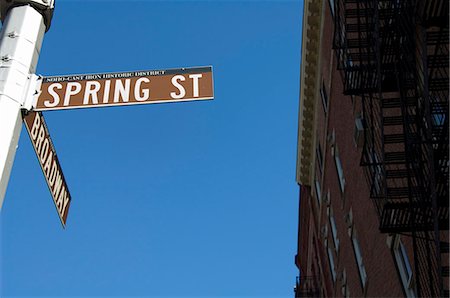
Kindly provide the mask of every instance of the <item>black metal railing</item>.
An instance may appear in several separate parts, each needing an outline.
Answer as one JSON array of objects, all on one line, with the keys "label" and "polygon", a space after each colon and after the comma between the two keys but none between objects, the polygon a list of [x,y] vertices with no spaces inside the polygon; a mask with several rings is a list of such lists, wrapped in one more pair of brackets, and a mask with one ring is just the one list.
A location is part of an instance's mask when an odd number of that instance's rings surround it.
[{"label": "black metal railing", "polygon": [[306,277],[297,277],[296,280],[296,285],[294,289],[295,297],[295,298],[304,297],[320,297],[320,293],[318,284],[318,280],[313,276],[308,276]]},{"label": "black metal railing", "polygon": [[380,231],[388,233],[409,233],[413,239],[417,291],[419,296],[440,296],[449,291],[443,287],[443,275],[447,274],[448,258],[442,258],[439,246],[442,230],[449,230],[449,166],[448,112],[449,106],[449,11],[449,0],[399,0],[337,0],[335,4],[335,28],[333,44],[344,84],[344,94],[359,96],[362,102],[365,131],[363,151],[361,159],[370,188],[370,194],[380,218]]}]

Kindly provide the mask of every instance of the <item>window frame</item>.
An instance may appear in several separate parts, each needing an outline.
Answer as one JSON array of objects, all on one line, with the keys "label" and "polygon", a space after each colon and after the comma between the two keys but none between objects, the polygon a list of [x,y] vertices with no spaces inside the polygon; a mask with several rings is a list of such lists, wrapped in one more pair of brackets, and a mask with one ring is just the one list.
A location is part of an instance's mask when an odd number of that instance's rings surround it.
[{"label": "window frame", "polygon": [[332,249],[331,248],[328,244],[328,240],[326,237],[325,241],[325,245],[327,249],[327,254],[329,266],[333,281],[333,283],[335,283],[337,279],[337,275],[336,266],[334,258]]},{"label": "window frame", "polygon": [[336,251],[336,255],[339,251],[339,247],[340,243],[337,231],[337,227],[335,219],[333,210],[332,210],[331,206],[328,206],[327,209],[328,220],[330,225],[331,232],[333,239],[334,246]]},{"label": "window frame", "polygon": [[332,274],[333,282],[336,282],[337,276],[336,267],[334,259],[333,252],[330,247],[328,247],[327,252],[330,265],[330,270]]},{"label": "window frame", "polygon": [[320,142],[318,142],[316,149],[316,158],[318,162],[319,170],[320,174],[324,173],[323,172],[324,164],[323,157],[323,153],[322,149],[320,145]]},{"label": "window frame", "polygon": [[[397,235],[394,240],[393,251],[394,257],[396,264],[397,269],[399,273],[402,285],[408,297],[415,297],[414,284],[413,282],[414,276],[413,268],[409,259],[406,248],[401,240],[401,236]],[[408,269],[409,266],[409,271]]]},{"label": "window frame", "polygon": [[346,298],[350,297],[350,290],[347,281],[347,276],[345,268],[344,268],[341,274],[342,278],[341,279],[341,292],[342,296]]},{"label": "window frame", "polygon": [[356,232],[354,228],[355,227],[352,227],[351,238],[352,246],[356,262],[358,269],[360,280],[361,285],[363,290],[365,290],[367,284],[368,278],[367,272],[364,265],[361,247],[357,238]]},{"label": "window frame", "polygon": [[346,184],[342,162],[339,156],[339,152],[337,147],[335,144],[334,153],[334,159],[338,177],[339,181],[339,186],[342,193],[346,192],[345,191],[345,184]]},{"label": "window frame", "polygon": [[321,186],[320,182],[316,177],[314,180],[315,191],[316,197],[318,204],[319,208],[320,207],[322,199]]},{"label": "window frame", "polygon": [[322,80],[322,85],[320,89],[320,93],[322,102],[322,104],[324,111],[325,115],[327,114],[328,110],[329,99],[328,96],[324,80]]},{"label": "window frame", "polygon": [[335,2],[336,1],[332,0],[327,1],[329,2],[330,9],[333,19],[335,15]]}]

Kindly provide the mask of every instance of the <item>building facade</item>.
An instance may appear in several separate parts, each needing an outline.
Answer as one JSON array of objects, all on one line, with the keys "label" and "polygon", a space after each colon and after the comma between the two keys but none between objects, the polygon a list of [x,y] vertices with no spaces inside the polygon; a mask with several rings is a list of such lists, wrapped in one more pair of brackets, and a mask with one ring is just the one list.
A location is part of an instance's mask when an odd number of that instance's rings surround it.
[{"label": "building facade", "polygon": [[300,271],[295,290],[296,297],[390,297],[449,296],[449,202],[448,115],[449,11],[448,0],[385,0],[306,0],[304,4],[297,171],[297,181],[300,187],[298,246],[295,262]]}]

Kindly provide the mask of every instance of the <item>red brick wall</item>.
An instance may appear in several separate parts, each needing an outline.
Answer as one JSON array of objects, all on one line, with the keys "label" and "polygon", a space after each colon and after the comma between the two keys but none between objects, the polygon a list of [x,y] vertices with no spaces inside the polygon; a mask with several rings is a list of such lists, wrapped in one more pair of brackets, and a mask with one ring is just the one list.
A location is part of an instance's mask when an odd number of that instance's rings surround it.
[{"label": "red brick wall", "polygon": [[[307,275],[315,274],[322,285],[324,295],[337,297],[342,296],[340,276],[345,268],[350,296],[374,296],[395,297],[404,296],[402,286],[391,251],[386,242],[388,235],[380,233],[378,229],[378,218],[373,204],[369,196],[369,191],[362,167],[360,166],[361,148],[357,148],[353,138],[355,122],[355,115],[361,111],[360,99],[355,98],[354,103],[349,96],[344,96],[341,76],[337,70],[332,47],[334,26],[328,2],[324,2],[324,29],[322,34],[320,87],[323,78],[328,96],[328,113],[324,113],[321,98],[316,105],[316,143],[320,142],[323,154],[324,168],[322,177],[316,170],[315,178],[320,180],[322,197],[329,191],[330,195],[330,205],[333,210],[339,241],[339,252],[335,251],[327,211],[327,203],[323,201],[318,207],[314,186],[301,188],[299,244],[297,263],[301,268],[301,273]],[[358,268],[351,239],[345,217],[352,210],[354,227],[357,232],[357,238],[360,244],[363,261],[367,275],[367,282],[364,290],[361,285]],[[335,133],[335,144],[338,148],[346,182],[344,194],[341,191],[331,144],[327,137],[334,129]],[[335,283],[332,278],[325,242],[321,230],[326,225],[328,229],[328,243],[333,249],[337,278]]]}]

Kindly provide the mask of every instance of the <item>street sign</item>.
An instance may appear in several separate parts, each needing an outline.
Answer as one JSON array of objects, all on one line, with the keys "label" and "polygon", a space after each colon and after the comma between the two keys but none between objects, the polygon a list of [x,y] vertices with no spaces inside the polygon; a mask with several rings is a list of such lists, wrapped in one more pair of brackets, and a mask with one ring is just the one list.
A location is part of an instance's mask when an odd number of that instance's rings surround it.
[{"label": "street sign", "polygon": [[160,70],[123,72],[118,73],[87,74],[43,77],[40,94],[36,97],[33,106],[35,111],[113,106],[183,101],[204,100],[213,99],[213,86],[212,67],[203,67]]},{"label": "street sign", "polygon": [[71,198],[58,158],[49,134],[48,129],[41,112],[29,112],[24,118],[24,122],[39,161],[42,170],[47,182],[51,194],[63,227],[65,227]]},{"label": "street sign", "polygon": [[0,56],[3,60],[0,69],[0,208],[1,209],[15,155],[23,120],[30,137],[62,224],[65,228],[69,208],[71,203],[71,197],[57,156],[41,111],[82,108],[114,106],[214,99],[212,66],[190,68],[75,75],[41,77],[34,73],[39,56],[44,33],[49,29],[54,9],[54,0],[0,0],[0,18],[3,23],[0,32]]}]

